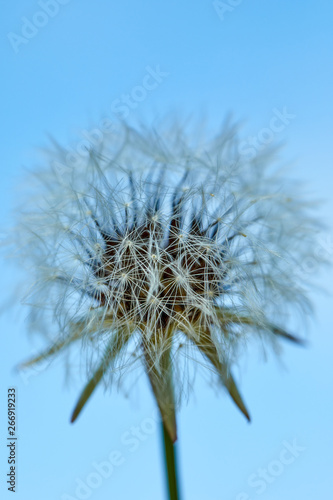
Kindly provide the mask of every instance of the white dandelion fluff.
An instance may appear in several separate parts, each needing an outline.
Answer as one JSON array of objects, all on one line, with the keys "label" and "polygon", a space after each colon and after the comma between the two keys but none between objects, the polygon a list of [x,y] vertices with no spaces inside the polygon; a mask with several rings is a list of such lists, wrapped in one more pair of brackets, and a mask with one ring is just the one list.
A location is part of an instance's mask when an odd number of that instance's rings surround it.
[{"label": "white dandelion fluff", "polygon": [[[47,350],[24,365],[28,366],[59,353],[77,343],[92,356],[88,381],[73,412],[72,421],[75,420],[97,385],[111,373],[126,371],[126,359],[131,346],[147,374],[165,426],[172,440],[176,440],[176,406],[182,389],[181,370],[189,364],[193,352],[209,366],[246,418],[251,419],[230,370],[241,349],[254,337],[277,348],[281,339],[302,342],[288,328],[289,315],[296,307],[308,305],[304,277],[298,270],[300,262],[312,253],[314,223],[308,214],[308,206],[296,197],[295,187],[286,181],[271,165],[270,157],[265,154],[249,160],[237,154],[237,141],[234,129],[228,128],[208,143],[196,143],[176,126],[157,133],[123,126],[117,138],[105,141],[99,149],[91,149],[75,168],[66,165],[66,151],[57,146],[51,154],[48,167],[34,173],[39,186],[24,212],[17,232],[24,259],[29,260],[35,277],[28,296],[36,315],[57,326],[53,341]],[[180,369],[181,356],[182,352],[187,360]]]}]

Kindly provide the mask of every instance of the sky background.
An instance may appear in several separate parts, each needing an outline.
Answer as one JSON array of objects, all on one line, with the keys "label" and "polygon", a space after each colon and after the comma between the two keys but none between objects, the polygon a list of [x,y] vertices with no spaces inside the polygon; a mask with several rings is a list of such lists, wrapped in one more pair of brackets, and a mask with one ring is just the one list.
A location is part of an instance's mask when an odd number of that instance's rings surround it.
[{"label": "sky background", "polygon": [[[272,140],[286,143],[281,158],[292,165],[291,175],[306,181],[317,198],[326,200],[320,215],[331,228],[318,234],[318,250],[333,262],[332,208],[333,42],[332,22],[333,6],[329,1],[244,0],[215,3],[211,1],[142,1],[78,0],[45,2],[18,0],[3,4],[0,25],[1,78],[0,85],[2,154],[0,199],[2,227],[12,223],[11,208],[17,202],[15,189],[26,167],[32,167],[38,159],[36,148],[48,144],[48,133],[74,152],[82,139],[82,131],[99,126],[103,117],[111,120],[123,114],[129,120],[151,120],[171,112],[199,119],[205,115],[210,128],[219,127],[228,111],[244,122],[242,136],[260,139],[277,111],[285,110],[291,117],[281,130],[273,133]],[[183,500],[281,500],[328,498],[332,495],[333,400],[332,395],[332,297],[315,289],[312,296],[316,309],[316,317],[309,327],[309,345],[305,350],[286,344],[283,359],[278,361],[271,355],[264,361],[258,349],[249,349],[237,373],[242,391],[254,421],[249,426],[226,395],[216,395],[203,378],[199,380],[188,405],[184,405],[179,416],[178,457]],[[16,386],[18,399],[17,500],[120,499],[135,498],[153,500],[165,498],[159,427],[154,424],[154,402],[143,376],[130,400],[113,391],[104,395],[102,387],[98,389],[74,426],[69,423],[70,415],[84,381],[78,377],[66,382],[63,363],[59,358],[46,369],[18,375],[12,367],[34,353],[41,344],[37,337],[28,338],[25,324],[26,308],[8,306],[8,291],[20,278],[20,267],[12,268],[2,259],[0,298],[3,312],[0,318],[1,333],[0,450],[0,495],[2,499],[12,498],[5,483],[8,470],[6,442],[7,433],[6,410],[8,387]],[[93,484],[97,464],[110,459],[111,454],[116,463],[111,475],[89,489],[77,491],[78,480]],[[323,287],[332,292],[332,270],[327,269],[315,278]],[[260,468],[270,471],[267,480],[257,483]],[[160,72],[155,85],[145,77],[153,70]],[[128,441],[136,426],[142,430],[138,441]],[[121,103],[124,94],[133,95],[130,104]],[[137,88],[147,81],[153,89],[143,91]],[[283,450],[295,443],[294,457]],[[287,455],[290,463],[280,462]]]}]

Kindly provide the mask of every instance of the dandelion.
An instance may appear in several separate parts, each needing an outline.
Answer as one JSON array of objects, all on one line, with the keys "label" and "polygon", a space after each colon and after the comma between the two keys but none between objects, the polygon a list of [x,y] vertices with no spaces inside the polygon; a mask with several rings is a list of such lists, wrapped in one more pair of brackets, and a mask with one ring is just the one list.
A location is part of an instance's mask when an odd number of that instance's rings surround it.
[{"label": "dandelion", "polygon": [[98,150],[91,148],[75,167],[66,164],[66,152],[56,144],[47,168],[36,172],[35,177],[40,185],[22,218],[18,233],[24,243],[24,256],[32,260],[34,284],[27,295],[34,311],[32,326],[43,320],[54,337],[46,351],[23,365],[28,366],[57,355],[78,343],[88,362],[88,380],[73,411],[71,422],[75,421],[97,386],[103,381],[107,384],[121,378],[135,364],[142,366],[148,378],[162,418],[167,454],[177,438],[176,413],[181,398],[191,386],[192,365],[208,367],[216,382],[226,389],[235,404],[248,421],[250,416],[232,373],[232,367],[252,338],[279,351],[281,339],[301,343],[301,339],[288,330],[289,317],[296,307],[305,309],[309,306],[300,265],[313,249],[312,229],[314,224],[308,214],[308,206],[297,198],[295,186],[287,183],[265,152],[252,160],[238,156],[235,129],[229,125],[211,142],[195,141],[177,126],[157,132],[123,126],[116,138],[104,142]]}]

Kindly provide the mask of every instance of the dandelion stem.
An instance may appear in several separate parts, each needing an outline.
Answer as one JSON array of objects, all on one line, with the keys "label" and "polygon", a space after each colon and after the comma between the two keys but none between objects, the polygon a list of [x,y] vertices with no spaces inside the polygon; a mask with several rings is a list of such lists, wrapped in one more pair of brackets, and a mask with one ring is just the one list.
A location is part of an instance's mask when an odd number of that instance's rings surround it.
[{"label": "dandelion stem", "polygon": [[164,448],[165,466],[167,478],[168,488],[168,496],[169,500],[179,500],[177,477],[175,449],[175,446],[171,439],[169,434],[163,422],[161,424],[163,434]]}]

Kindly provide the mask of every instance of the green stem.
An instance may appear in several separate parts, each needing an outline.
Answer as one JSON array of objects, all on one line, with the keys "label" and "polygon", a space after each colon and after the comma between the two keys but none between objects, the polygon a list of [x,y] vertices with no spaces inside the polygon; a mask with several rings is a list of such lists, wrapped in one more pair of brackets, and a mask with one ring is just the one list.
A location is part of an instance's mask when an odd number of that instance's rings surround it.
[{"label": "green stem", "polygon": [[164,450],[165,466],[167,478],[168,486],[168,496],[169,500],[179,500],[177,477],[176,465],[175,446],[170,437],[162,421],[161,425],[162,427],[164,446]]}]

